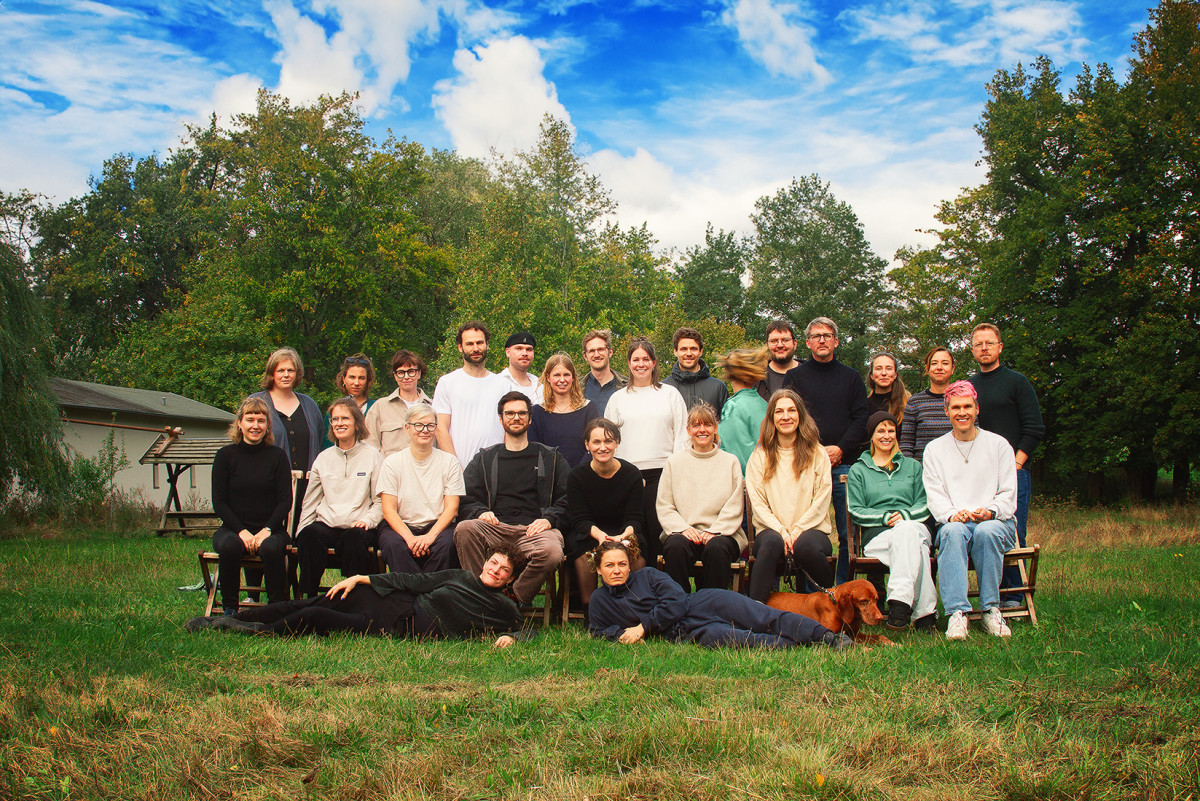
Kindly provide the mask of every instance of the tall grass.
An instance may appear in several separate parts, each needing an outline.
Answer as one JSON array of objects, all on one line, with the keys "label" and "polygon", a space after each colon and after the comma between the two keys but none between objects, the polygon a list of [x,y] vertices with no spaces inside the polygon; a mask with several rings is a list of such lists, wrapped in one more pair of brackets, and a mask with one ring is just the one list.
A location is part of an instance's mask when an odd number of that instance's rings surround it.
[{"label": "tall grass", "polygon": [[965,644],[908,633],[899,646],[837,654],[811,648],[775,653],[650,642],[631,647],[592,640],[576,628],[549,630],[530,643],[498,652],[480,642],[415,642],[353,637],[275,639],[183,633],[181,623],[200,611],[201,598],[172,589],[195,579],[197,542],[99,533],[52,539],[15,536],[0,543],[0,762],[0,798],[398,799],[419,798],[658,799],[886,799],[1200,799],[1200,651],[1196,644],[1200,583],[1193,564],[1200,556],[1194,510],[1159,517],[1159,509],[1104,513],[1049,506],[1034,516],[1030,539],[1044,543],[1038,598],[1041,627],[1017,624],[1010,642],[997,641],[974,629]]}]

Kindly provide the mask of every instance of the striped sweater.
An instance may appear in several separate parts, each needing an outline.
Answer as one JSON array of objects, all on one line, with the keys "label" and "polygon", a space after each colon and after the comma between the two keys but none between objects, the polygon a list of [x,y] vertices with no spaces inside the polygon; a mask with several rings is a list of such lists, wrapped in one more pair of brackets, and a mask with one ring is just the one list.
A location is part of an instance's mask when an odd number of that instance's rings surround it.
[{"label": "striped sweater", "polygon": [[900,430],[899,441],[901,452],[906,456],[921,461],[926,446],[936,438],[952,430],[952,424],[945,411],[944,395],[940,393],[935,394],[926,389],[912,395],[905,406],[904,416]]}]

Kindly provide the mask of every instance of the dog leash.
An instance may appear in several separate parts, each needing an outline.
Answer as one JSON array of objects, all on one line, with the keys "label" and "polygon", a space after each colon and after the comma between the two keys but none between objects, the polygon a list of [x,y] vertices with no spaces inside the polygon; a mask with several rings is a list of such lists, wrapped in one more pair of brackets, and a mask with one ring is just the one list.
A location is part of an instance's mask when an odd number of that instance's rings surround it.
[{"label": "dog leash", "polygon": [[794,553],[788,553],[786,559],[789,570],[789,579],[792,583],[793,590],[798,591],[795,581],[795,574],[797,570],[814,586],[822,592],[832,601],[836,604],[836,599],[831,588],[826,588],[819,582],[814,579],[803,566],[796,564],[794,557]]}]

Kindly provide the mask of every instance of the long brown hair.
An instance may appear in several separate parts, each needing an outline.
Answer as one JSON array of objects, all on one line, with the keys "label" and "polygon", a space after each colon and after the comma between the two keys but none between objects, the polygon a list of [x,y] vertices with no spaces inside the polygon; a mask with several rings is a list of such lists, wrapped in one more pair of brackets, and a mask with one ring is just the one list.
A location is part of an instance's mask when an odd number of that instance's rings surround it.
[{"label": "long brown hair", "polygon": [[793,451],[792,472],[797,479],[810,466],[817,448],[821,447],[819,433],[816,425],[799,395],[793,390],[785,388],[777,391],[770,398],[765,416],[760,427],[760,434],[758,445],[764,452],[766,463],[764,470],[764,480],[771,480],[778,466],[779,452],[779,435],[774,423],[774,413],[780,401],[787,398],[794,402],[798,413],[798,423]]},{"label": "long brown hair", "polygon": [[586,404],[576,368],[570,356],[564,352],[560,351],[548,357],[540,379],[543,385],[543,408],[549,412],[553,412],[554,402],[554,393],[550,381],[550,375],[551,371],[561,366],[566,368],[571,374],[573,380],[568,394],[571,410],[577,410]]},{"label": "long brown hair", "polygon": [[869,363],[867,382],[871,395],[875,395],[877,390],[873,377],[873,367],[876,361],[881,358],[886,358],[892,361],[895,373],[895,380],[891,388],[887,411],[896,419],[898,428],[903,419],[905,406],[911,394],[907,389],[900,375],[898,361],[892,353],[882,352],[872,357]]}]

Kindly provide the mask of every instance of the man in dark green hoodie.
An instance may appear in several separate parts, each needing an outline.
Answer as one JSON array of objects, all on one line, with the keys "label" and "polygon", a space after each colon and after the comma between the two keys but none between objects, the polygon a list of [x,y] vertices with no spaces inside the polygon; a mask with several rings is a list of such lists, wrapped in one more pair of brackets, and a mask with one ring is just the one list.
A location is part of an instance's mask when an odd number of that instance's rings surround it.
[{"label": "man in dark green hoodie", "polygon": [[701,334],[693,328],[681,327],[674,333],[673,346],[676,363],[671,372],[662,382],[675,387],[683,397],[686,408],[690,410],[697,403],[702,401],[713,407],[719,421],[725,401],[728,399],[728,390],[723,382],[711,376],[708,367],[702,359],[703,345]]}]

